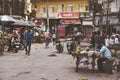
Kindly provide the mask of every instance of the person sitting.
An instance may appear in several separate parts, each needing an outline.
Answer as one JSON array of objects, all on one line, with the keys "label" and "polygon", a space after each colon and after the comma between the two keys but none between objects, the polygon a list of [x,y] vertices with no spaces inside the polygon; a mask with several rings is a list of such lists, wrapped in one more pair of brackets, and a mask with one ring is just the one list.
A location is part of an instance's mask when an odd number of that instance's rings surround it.
[{"label": "person sitting", "polygon": [[105,46],[103,45],[99,45],[98,47],[100,50],[101,55],[102,53],[102,57],[101,57],[97,60],[98,70],[102,72],[104,72],[103,68],[102,67],[102,62],[106,61],[112,58],[110,50]]}]

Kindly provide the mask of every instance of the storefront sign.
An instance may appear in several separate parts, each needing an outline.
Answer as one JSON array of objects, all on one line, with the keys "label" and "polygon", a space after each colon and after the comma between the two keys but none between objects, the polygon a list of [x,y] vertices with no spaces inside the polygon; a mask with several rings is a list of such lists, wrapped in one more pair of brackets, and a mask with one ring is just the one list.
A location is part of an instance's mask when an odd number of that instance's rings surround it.
[{"label": "storefront sign", "polygon": [[59,21],[61,22],[59,23],[64,24],[81,24],[81,23],[80,19],[67,19],[63,20],[65,19]]},{"label": "storefront sign", "polygon": [[93,25],[93,21],[83,21],[83,23],[81,24],[86,25]]},{"label": "storefront sign", "polygon": [[78,12],[60,12],[62,13],[58,14],[58,18],[79,18],[80,13]]}]

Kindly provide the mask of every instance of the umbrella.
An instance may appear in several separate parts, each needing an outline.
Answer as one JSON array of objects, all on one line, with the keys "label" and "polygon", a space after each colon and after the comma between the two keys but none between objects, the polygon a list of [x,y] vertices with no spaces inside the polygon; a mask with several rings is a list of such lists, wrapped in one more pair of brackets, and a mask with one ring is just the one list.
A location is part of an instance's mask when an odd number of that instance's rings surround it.
[{"label": "umbrella", "polygon": [[29,26],[31,26],[35,27],[36,26],[34,22],[33,21],[29,21],[28,20]]},{"label": "umbrella", "polygon": [[11,17],[6,15],[1,15],[0,17],[0,21],[3,22],[7,22],[14,23],[15,22],[14,18]]}]

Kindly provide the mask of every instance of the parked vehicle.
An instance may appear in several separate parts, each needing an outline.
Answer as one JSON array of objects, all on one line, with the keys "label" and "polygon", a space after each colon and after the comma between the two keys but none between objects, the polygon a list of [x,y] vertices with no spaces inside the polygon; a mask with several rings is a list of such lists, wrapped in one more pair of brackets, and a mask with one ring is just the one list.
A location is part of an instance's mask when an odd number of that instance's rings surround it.
[{"label": "parked vehicle", "polygon": [[62,45],[60,40],[57,40],[56,43],[56,50],[60,53],[64,52],[63,51],[63,45]]},{"label": "parked vehicle", "polygon": [[67,41],[66,44],[68,53],[70,54],[76,50],[76,42],[71,38],[67,38],[66,41]]},{"label": "parked vehicle", "polygon": [[24,42],[20,42],[20,48],[18,49],[23,50],[25,49],[25,43]]},{"label": "parked vehicle", "polygon": [[13,53],[17,53],[20,48],[20,44],[21,45],[19,41],[18,40],[14,40],[16,41],[12,42],[12,49]]}]

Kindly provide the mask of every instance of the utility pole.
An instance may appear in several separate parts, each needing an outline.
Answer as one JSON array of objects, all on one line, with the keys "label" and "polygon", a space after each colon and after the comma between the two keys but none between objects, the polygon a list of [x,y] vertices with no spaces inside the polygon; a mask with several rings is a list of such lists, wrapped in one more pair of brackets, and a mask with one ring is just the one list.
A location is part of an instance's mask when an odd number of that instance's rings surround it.
[{"label": "utility pole", "polygon": [[109,0],[107,0],[107,8],[106,21],[106,34],[108,34],[109,28],[109,19],[108,21],[109,13]]},{"label": "utility pole", "polygon": [[12,15],[12,11],[11,0],[9,0],[9,5],[10,13],[10,17]]},{"label": "utility pole", "polygon": [[47,27],[46,27],[49,31],[49,18],[48,7],[48,0],[46,0],[46,7],[47,19]]},{"label": "utility pole", "polygon": [[100,10],[99,9],[100,16],[99,25],[98,25],[100,29],[100,31],[103,31],[103,22],[102,24],[103,16],[103,1],[98,1],[98,6]]},{"label": "utility pole", "polygon": [[92,12],[93,23],[92,26],[93,24],[93,29],[95,32],[95,0],[89,0],[89,11],[93,11]]}]

